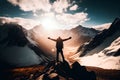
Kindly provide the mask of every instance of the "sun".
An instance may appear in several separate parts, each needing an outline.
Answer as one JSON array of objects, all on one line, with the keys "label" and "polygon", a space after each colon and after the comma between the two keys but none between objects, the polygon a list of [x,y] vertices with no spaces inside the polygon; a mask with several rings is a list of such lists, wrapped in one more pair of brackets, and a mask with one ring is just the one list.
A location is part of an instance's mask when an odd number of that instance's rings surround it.
[{"label": "sun", "polygon": [[52,30],[59,29],[59,25],[57,21],[56,22],[55,18],[51,17],[45,17],[47,18],[43,18],[41,22],[41,23],[46,30]]}]

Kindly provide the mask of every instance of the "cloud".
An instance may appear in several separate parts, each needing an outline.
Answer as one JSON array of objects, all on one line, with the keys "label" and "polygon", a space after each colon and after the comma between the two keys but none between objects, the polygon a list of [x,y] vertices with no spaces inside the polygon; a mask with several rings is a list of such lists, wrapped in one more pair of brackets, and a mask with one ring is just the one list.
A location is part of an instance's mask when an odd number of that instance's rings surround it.
[{"label": "cloud", "polygon": [[[72,1],[72,2],[69,0],[56,0],[52,3],[50,3],[50,0],[8,0],[8,2],[9,2],[15,6],[19,6],[21,10],[26,11],[31,11],[35,12],[39,10],[42,10],[44,12],[48,12],[53,11],[57,13],[60,13],[67,12],[67,8],[69,8],[70,7],[70,10],[76,10],[78,6],[79,5],[75,4],[75,1]],[[71,7],[69,6],[73,6]]]},{"label": "cloud", "polygon": [[50,0],[8,0],[9,2],[16,6],[19,6],[21,10],[26,11],[34,11],[41,10],[46,11],[50,11],[51,7],[51,5],[49,1]]},{"label": "cloud", "polygon": [[108,29],[110,27],[111,23],[104,23],[106,24],[96,25],[98,26],[93,26],[93,28],[97,29],[95,30],[100,30],[101,31],[105,29]]},{"label": "cloud", "polygon": [[78,5],[75,4],[74,6],[70,7],[70,10],[77,10],[78,6]]},{"label": "cloud", "polygon": [[62,13],[66,11],[68,10],[66,9],[70,6],[70,2],[69,4],[68,0],[57,0],[53,3],[53,7],[52,5],[54,11],[58,13]]},{"label": "cloud", "polygon": [[83,12],[73,14],[67,13],[56,14],[52,12],[48,13],[45,13],[39,16],[40,19],[39,20],[41,23],[42,25],[42,20],[46,19],[47,17],[47,21],[49,19],[51,19],[51,23],[53,19],[53,23],[58,24],[55,26],[58,26],[58,29],[70,29],[77,26],[82,24],[89,20],[88,16],[87,18],[88,14]]},{"label": "cloud", "polygon": [[23,28],[27,29],[31,29],[35,26],[39,24],[40,23],[32,19],[28,19],[17,17],[12,18],[8,17],[0,17],[0,25],[7,23],[13,23],[21,25]]},{"label": "cloud", "polygon": [[53,5],[52,3],[51,5],[50,0],[8,0],[9,2],[16,6],[19,6],[21,10],[26,11],[33,11],[33,12],[38,10],[42,10],[43,11],[48,12],[52,9],[56,12],[60,13],[67,9],[70,4],[69,4],[68,0],[58,0],[54,1]]},{"label": "cloud", "polygon": [[89,20],[88,15],[88,13],[82,12],[78,12],[74,14],[68,13],[69,7],[71,11],[72,10],[77,10],[78,6],[75,2],[76,1],[72,1],[72,2],[69,0],[56,0],[52,3],[50,3],[50,0],[8,0],[10,3],[16,6],[19,6],[21,10],[26,11],[32,11],[34,16],[38,18],[39,21],[45,18],[49,19],[50,18],[51,20],[51,16],[53,17],[52,20],[56,22],[55,23],[59,24],[57,26],[60,28],[65,28],[63,29],[71,28],[75,27],[75,26],[83,23]]},{"label": "cloud", "polygon": [[88,14],[87,13],[81,12],[82,13],[69,14],[64,14],[56,15],[56,17],[59,22],[59,23],[65,25],[62,27],[66,27],[69,28],[74,27],[83,23],[87,21],[88,20],[90,19],[87,18]]}]

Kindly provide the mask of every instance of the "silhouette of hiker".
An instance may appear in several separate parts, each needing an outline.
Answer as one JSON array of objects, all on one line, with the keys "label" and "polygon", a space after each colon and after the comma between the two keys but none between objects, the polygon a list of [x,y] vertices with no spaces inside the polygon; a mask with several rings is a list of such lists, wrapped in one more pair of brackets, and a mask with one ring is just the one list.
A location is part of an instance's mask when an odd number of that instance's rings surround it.
[{"label": "silhouette of hiker", "polygon": [[61,53],[63,61],[65,61],[64,57],[63,52],[62,50],[64,45],[63,46],[63,42],[68,40],[72,38],[70,37],[65,39],[61,39],[61,37],[56,38],[58,39],[53,39],[49,37],[47,38],[49,39],[56,42],[57,55],[56,59],[57,63],[59,61],[58,56],[59,58],[59,53]]}]

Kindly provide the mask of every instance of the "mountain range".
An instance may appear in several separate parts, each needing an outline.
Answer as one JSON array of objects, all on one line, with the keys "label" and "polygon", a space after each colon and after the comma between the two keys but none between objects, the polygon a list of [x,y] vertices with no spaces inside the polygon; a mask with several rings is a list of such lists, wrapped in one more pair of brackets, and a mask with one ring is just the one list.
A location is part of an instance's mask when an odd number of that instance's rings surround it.
[{"label": "mountain range", "polygon": [[[48,37],[57,38],[58,36],[62,36],[62,38],[65,38],[71,36],[72,38],[70,41],[66,42],[65,43],[65,47],[67,47],[71,46],[74,48],[75,46],[79,47],[77,51],[73,53],[79,53],[80,57],[89,56],[90,56],[97,53],[98,54],[104,54],[108,56],[119,56],[120,49],[119,45],[120,27],[120,19],[118,18],[116,18],[108,29],[105,29],[102,31],[97,30],[93,28],[82,27],[81,25],[78,26],[69,30],[58,30],[48,31],[43,28],[42,25],[38,25],[29,30],[24,29],[23,26],[17,24],[11,23],[5,23],[0,25],[0,49],[1,61],[12,64],[13,65],[21,66],[25,66],[37,64],[41,64],[49,61],[54,60],[55,54],[55,50],[53,50],[55,43],[47,39]],[[66,49],[65,49],[66,51],[68,50]],[[26,57],[27,55],[27,59]],[[30,58],[32,59],[29,59]]]}]

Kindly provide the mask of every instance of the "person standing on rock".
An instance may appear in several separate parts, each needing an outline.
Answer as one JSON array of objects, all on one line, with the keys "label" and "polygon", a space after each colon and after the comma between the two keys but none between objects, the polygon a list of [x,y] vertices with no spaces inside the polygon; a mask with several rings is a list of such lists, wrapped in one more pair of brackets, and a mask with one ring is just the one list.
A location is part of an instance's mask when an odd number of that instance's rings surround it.
[{"label": "person standing on rock", "polygon": [[73,37],[65,38],[67,39],[63,39],[60,37],[56,38],[58,39],[53,39],[49,37],[47,38],[49,39],[56,42],[56,47],[57,51],[55,52],[57,52],[56,61],[59,62],[59,53],[61,53],[63,61],[65,61],[64,55],[63,54],[63,50],[62,50],[64,45],[63,42],[68,40],[72,38]]}]

